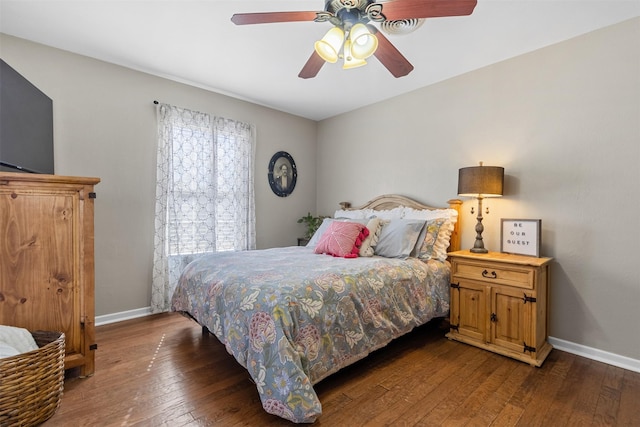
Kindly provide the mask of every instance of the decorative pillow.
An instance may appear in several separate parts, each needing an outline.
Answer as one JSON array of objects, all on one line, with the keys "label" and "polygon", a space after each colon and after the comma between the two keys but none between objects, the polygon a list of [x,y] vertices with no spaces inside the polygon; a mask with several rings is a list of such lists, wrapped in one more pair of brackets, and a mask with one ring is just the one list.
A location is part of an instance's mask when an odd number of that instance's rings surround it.
[{"label": "decorative pillow", "polygon": [[368,235],[368,229],[365,233],[366,228],[362,223],[334,221],[329,224],[327,229],[322,235],[314,251],[319,254],[323,253],[339,257],[357,257],[359,250],[358,244],[362,243],[361,239],[358,243],[359,238],[362,239],[362,234]]},{"label": "decorative pillow", "polygon": [[449,246],[450,240],[451,235],[454,229],[454,226],[457,221],[457,215],[445,221],[438,232],[438,236],[436,242],[433,247],[433,254],[431,259],[437,259],[444,262],[447,258],[447,250]]},{"label": "decorative pillow", "polygon": [[424,260],[437,259],[437,255],[434,248],[438,239],[439,231],[444,224],[449,221],[445,218],[438,218],[436,219],[428,220],[423,229],[421,235],[424,233],[424,237],[422,240],[418,239],[416,246],[417,250],[415,254],[412,255]]},{"label": "decorative pillow", "polygon": [[383,226],[376,246],[374,251],[376,255],[391,258],[407,258],[411,253],[415,246],[419,235],[426,221],[413,219],[393,219]]},{"label": "decorative pillow", "polygon": [[334,219],[330,218],[325,218],[310,240],[309,241],[306,246],[310,248],[315,248],[320,240],[320,239],[329,226],[330,223],[334,221]]},{"label": "decorative pillow", "polygon": [[[455,209],[448,208],[442,209],[433,209],[431,210],[427,209],[421,210],[406,207],[404,211],[404,218],[409,219],[420,219],[431,220],[441,218],[451,221],[453,225],[456,222],[458,213]],[[415,256],[419,257],[422,245],[426,237],[426,226],[422,231],[417,241],[416,245],[411,254],[411,256]],[[445,245],[443,251],[446,255],[446,251],[449,244],[449,240],[451,232],[454,229],[452,225],[444,228],[442,232],[450,228],[449,235],[441,237],[439,246]],[[446,239],[446,242],[443,242],[442,239]]]},{"label": "decorative pillow", "polygon": [[309,241],[306,246],[310,248],[315,248],[319,242],[322,236],[332,222],[338,221],[343,222],[356,222],[365,225],[369,222],[365,219],[355,219],[333,218],[325,218],[320,226]]},{"label": "decorative pillow", "polygon": [[369,235],[365,239],[360,247],[359,256],[364,257],[370,257],[374,255],[374,247],[377,245],[382,227],[384,222],[378,218],[373,218],[368,221],[366,227],[369,231]]}]

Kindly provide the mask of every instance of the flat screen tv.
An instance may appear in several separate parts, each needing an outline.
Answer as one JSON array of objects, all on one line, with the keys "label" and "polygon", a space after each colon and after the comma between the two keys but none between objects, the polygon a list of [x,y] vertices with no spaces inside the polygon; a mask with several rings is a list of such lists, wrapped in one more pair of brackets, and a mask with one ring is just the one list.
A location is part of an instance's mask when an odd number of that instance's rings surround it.
[{"label": "flat screen tv", "polygon": [[54,174],[53,130],[53,121],[52,100],[0,58],[0,171],[26,172]]}]

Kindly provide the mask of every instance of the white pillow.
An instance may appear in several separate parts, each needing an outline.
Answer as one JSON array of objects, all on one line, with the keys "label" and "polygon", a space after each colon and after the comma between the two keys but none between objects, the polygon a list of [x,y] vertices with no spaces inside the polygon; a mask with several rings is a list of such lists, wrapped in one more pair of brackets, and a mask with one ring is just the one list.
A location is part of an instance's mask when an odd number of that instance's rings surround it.
[{"label": "white pillow", "polygon": [[388,210],[372,210],[372,213],[370,217],[376,217],[385,220],[400,219],[404,218],[403,217],[405,207],[399,207]]},{"label": "white pillow", "polygon": [[421,210],[415,209],[407,207],[404,210],[403,218],[408,219],[422,219],[427,220],[439,218],[457,218],[458,212],[454,209],[449,208],[428,210],[429,209]]},{"label": "white pillow", "polygon": [[371,209],[366,209],[364,210],[336,210],[333,217],[337,219],[337,218],[350,219],[365,219],[369,218],[371,214],[370,215]]},{"label": "white pillow", "polygon": [[388,210],[361,209],[357,210],[336,210],[334,214],[334,218],[357,219],[368,219],[375,217],[386,220],[397,219],[403,218],[404,211],[405,207],[397,207],[392,209]]},{"label": "white pillow", "polygon": [[384,224],[380,233],[379,239],[374,251],[376,255],[391,258],[405,258],[409,257],[415,246],[419,235],[426,221],[413,219],[393,219]]}]

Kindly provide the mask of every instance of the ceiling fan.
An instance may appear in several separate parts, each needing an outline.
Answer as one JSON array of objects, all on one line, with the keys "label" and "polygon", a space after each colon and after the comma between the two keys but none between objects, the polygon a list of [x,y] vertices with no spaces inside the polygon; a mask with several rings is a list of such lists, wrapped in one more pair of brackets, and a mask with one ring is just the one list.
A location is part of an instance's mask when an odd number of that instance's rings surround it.
[{"label": "ceiling fan", "polygon": [[333,26],[322,39],[316,42],[314,51],[300,72],[298,76],[305,79],[315,77],[325,62],[335,62],[340,58],[344,60],[343,68],[352,68],[366,64],[365,59],[373,55],[397,78],[408,74],[415,68],[371,22],[379,23],[383,32],[390,34],[410,31],[420,26],[425,18],[471,15],[478,1],[476,0],[327,0],[323,11],[300,11],[278,12],[240,13],[232,15],[231,21],[238,25],[269,23],[310,21],[331,23]]}]

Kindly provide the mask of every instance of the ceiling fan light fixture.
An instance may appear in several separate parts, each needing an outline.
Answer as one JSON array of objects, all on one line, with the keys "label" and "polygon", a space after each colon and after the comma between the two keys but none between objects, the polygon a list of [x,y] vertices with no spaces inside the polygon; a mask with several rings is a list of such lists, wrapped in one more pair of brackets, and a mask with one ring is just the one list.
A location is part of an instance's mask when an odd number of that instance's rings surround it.
[{"label": "ceiling fan light fixture", "polygon": [[340,50],[343,44],[344,38],[344,31],[339,27],[334,27],[329,30],[321,40],[315,42],[314,47],[319,56],[327,62],[334,63],[338,60]]},{"label": "ceiling fan light fixture", "polygon": [[374,34],[373,35],[363,23],[358,23],[353,25],[349,32],[349,37],[351,44],[351,52],[354,57],[360,59],[365,59],[372,55],[376,50],[378,46],[378,41]]},{"label": "ceiling fan light fixture", "polygon": [[368,63],[363,59],[355,58],[351,52],[351,43],[349,39],[346,39],[344,45],[344,55],[343,69],[350,69],[355,68],[366,65]]}]

